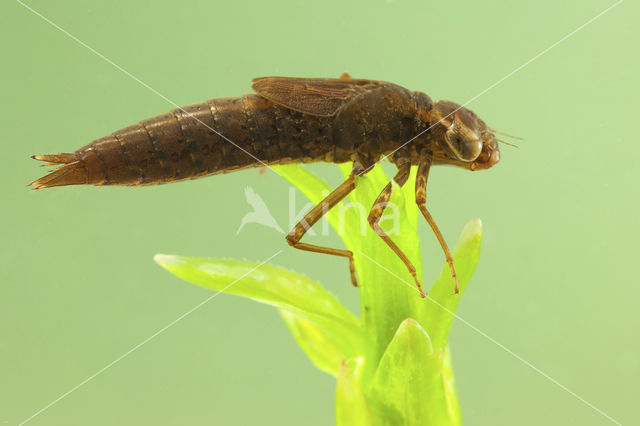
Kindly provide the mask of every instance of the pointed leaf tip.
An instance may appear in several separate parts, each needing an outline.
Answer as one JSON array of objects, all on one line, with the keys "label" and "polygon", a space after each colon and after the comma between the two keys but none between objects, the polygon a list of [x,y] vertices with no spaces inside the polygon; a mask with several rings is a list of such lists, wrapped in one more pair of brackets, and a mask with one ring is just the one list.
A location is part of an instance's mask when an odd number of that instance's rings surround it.
[{"label": "pointed leaf tip", "polygon": [[354,356],[361,348],[363,337],[358,318],[319,284],[306,277],[270,264],[235,260],[194,258],[181,256],[157,254],[154,258],[163,268],[182,279],[212,290],[250,298],[256,301],[274,306],[291,314],[283,316],[298,342],[316,364],[323,370],[333,374],[337,373],[337,359]]},{"label": "pointed leaf tip", "polygon": [[385,419],[392,424],[450,425],[446,418],[447,413],[442,412],[441,407],[445,407],[446,391],[441,380],[442,363],[441,352],[435,352],[429,335],[416,320],[409,318],[402,322],[385,351],[379,363],[374,376],[371,394],[372,401],[371,406],[376,417]]},{"label": "pointed leaf tip", "polygon": [[462,231],[459,239],[458,244],[459,245],[463,244],[472,239],[477,238],[481,238],[482,234],[482,222],[480,218],[476,218],[469,221],[465,226]]},{"label": "pointed leaf tip", "polygon": [[156,254],[154,257],[154,261],[164,268],[169,269],[172,267],[176,267],[183,263],[180,257],[181,256],[162,254]]},{"label": "pointed leaf tip", "polygon": [[466,224],[453,251],[454,263],[460,288],[460,294],[453,294],[453,283],[449,266],[445,263],[442,267],[441,274],[431,287],[428,297],[418,314],[419,322],[424,325],[432,340],[434,347],[438,350],[443,349],[446,345],[450,327],[460,300],[468,285],[474,273],[479,260],[482,236],[482,222],[478,219],[473,219]]}]

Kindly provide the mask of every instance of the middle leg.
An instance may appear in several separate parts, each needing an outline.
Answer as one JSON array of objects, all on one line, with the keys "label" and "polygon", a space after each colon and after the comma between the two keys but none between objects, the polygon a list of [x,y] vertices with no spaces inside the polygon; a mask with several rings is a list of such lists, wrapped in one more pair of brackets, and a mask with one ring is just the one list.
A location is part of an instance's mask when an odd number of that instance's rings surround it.
[{"label": "middle leg", "polygon": [[[384,211],[389,201],[393,187],[392,182],[390,182],[382,191],[375,201],[373,206],[370,211],[368,218],[368,222],[376,233],[396,254],[406,266],[415,281],[422,298],[426,297],[420,281],[417,276],[415,267],[405,254],[380,226],[379,222]],[[398,172],[393,179],[401,188],[406,182],[410,174],[411,163],[407,158],[404,162],[398,161]]]}]

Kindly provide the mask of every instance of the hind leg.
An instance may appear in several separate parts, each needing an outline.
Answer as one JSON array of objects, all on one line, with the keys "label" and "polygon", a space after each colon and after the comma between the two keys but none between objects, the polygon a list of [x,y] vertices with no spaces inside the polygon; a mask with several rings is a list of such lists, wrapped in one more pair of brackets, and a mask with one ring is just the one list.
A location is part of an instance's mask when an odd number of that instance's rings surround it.
[{"label": "hind leg", "polygon": [[296,248],[301,250],[338,256],[349,258],[349,267],[352,284],[357,287],[357,282],[353,258],[353,254],[350,250],[330,248],[306,243],[301,243],[300,241],[307,231],[331,209],[355,189],[355,177],[362,168],[354,163],[354,167],[352,172],[346,180],[310,211],[304,217],[289,233],[286,237],[288,244]]}]

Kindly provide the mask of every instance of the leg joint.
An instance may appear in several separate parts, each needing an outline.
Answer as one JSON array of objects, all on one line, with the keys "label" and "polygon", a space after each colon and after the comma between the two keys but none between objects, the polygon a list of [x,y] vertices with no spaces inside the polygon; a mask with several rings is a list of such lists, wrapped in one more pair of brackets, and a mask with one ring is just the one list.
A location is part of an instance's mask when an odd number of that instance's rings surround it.
[{"label": "leg joint", "polygon": [[385,205],[375,205],[370,211],[367,220],[370,226],[374,227],[379,221],[381,217],[384,210]]},{"label": "leg joint", "polygon": [[285,238],[287,242],[290,246],[294,246],[297,244],[298,240],[295,235],[294,232],[290,232]]}]

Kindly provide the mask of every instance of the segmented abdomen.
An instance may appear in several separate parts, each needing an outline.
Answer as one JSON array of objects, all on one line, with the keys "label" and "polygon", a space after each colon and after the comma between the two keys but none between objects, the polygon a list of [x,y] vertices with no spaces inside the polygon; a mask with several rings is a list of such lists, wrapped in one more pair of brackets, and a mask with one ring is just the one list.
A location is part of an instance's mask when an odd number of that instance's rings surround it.
[{"label": "segmented abdomen", "polygon": [[251,167],[297,162],[332,161],[334,148],[331,142],[331,118],[307,115],[281,107],[257,95],[247,95],[237,98],[222,98],[175,109],[171,112],[147,119],[117,131],[110,135],[96,140],[73,153],[62,156],[35,156],[46,161],[63,158],[67,164],[35,182],[36,186],[43,187],[77,184],[118,185],[135,185],[156,184],[220,173]]}]

